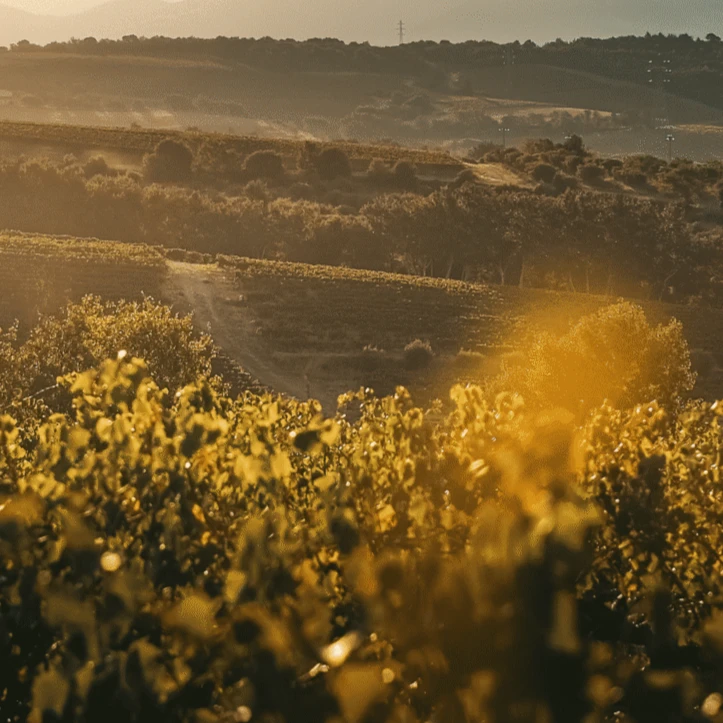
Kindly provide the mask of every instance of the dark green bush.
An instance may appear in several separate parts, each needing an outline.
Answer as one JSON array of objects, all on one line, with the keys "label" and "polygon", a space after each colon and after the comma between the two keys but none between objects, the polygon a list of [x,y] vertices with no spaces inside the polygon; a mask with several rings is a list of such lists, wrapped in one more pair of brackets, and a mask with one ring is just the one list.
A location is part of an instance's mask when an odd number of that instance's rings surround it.
[{"label": "dark green bush", "polygon": [[190,147],[182,141],[171,139],[167,139],[160,142],[152,153],[145,157],[143,163],[144,176],[151,182],[178,182],[187,181],[191,178],[194,160],[194,154]]},{"label": "dark green bush", "polygon": [[417,371],[425,369],[430,365],[434,358],[434,352],[429,342],[416,339],[405,346],[404,351],[404,364],[407,369],[411,371]]},{"label": "dark green bush", "polygon": [[280,154],[269,150],[260,150],[249,155],[246,159],[244,165],[244,173],[247,178],[277,181],[284,177],[285,171],[283,159]]},{"label": "dark green bush", "polygon": [[554,180],[557,170],[554,166],[546,163],[539,163],[533,170],[531,174],[533,179],[541,183],[551,184]]},{"label": "dark green bush", "polygon": [[326,148],[315,156],[314,163],[314,167],[322,180],[333,180],[337,178],[346,178],[350,177],[352,172],[351,165],[349,158],[345,152],[338,148],[333,147]]}]

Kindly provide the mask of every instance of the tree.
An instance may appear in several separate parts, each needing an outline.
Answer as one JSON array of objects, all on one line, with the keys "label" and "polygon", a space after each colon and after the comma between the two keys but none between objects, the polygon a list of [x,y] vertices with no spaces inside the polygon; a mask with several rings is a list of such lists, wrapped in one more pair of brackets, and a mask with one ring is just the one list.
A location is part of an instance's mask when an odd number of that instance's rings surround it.
[{"label": "tree", "polygon": [[333,180],[340,177],[350,177],[352,173],[351,164],[348,155],[341,149],[334,147],[325,149],[316,155],[314,161],[314,165],[319,175],[322,180]]},{"label": "tree", "polygon": [[165,139],[158,144],[153,152],[144,158],[143,168],[145,177],[150,181],[157,182],[172,182],[185,181],[191,178],[194,159],[194,153],[186,143],[173,139]]},{"label": "tree", "polygon": [[285,172],[283,160],[280,154],[270,150],[261,150],[250,154],[246,159],[244,165],[244,174],[250,179],[280,180],[284,175]]},{"label": "tree", "polygon": [[623,303],[607,307],[581,319],[564,334],[558,335],[548,332],[536,335],[536,340],[524,351],[526,362],[504,371],[500,383],[506,390],[519,392],[528,403],[545,408],[562,407],[574,413],[583,414],[606,401],[617,408],[626,408],[654,400],[666,405],[674,405],[693,388],[695,377],[692,371],[689,351],[680,323],[674,320],[666,325],[650,326],[641,307],[629,303]]}]

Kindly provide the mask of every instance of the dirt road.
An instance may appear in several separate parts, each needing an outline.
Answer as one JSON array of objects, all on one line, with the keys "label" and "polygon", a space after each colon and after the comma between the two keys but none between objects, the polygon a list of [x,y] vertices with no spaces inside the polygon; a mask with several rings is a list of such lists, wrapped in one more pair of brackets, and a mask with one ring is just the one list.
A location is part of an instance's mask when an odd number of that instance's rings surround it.
[{"label": "dirt road", "polygon": [[169,275],[163,291],[163,301],[170,304],[175,310],[187,313],[192,311],[197,328],[209,333],[222,351],[263,384],[278,392],[300,399],[323,397],[322,391],[310,388],[301,369],[296,377],[283,372],[270,360],[270,353],[256,333],[253,320],[241,300],[243,291],[233,281],[227,272],[215,265],[203,265],[168,261]]}]

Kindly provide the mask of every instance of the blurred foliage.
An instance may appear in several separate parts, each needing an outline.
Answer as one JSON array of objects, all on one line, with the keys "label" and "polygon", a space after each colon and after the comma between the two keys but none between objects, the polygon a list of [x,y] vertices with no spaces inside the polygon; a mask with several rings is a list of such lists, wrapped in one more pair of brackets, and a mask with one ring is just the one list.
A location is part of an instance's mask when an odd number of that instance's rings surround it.
[{"label": "blurred foliage", "polygon": [[67,396],[56,382],[58,375],[87,369],[117,355],[120,350],[144,357],[158,384],[172,393],[200,377],[211,375],[211,362],[215,355],[215,348],[210,336],[195,332],[191,316],[175,316],[168,307],[147,299],[142,302],[107,302],[93,296],[87,296],[77,303],[69,304],[55,315],[40,315],[35,325],[20,339],[18,325],[0,331],[0,409],[20,419],[32,419],[52,406],[56,411],[61,399],[68,403]]},{"label": "blurred foliage", "polygon": [[522,394],[529,404],[545,408],[560,406],[579,414],[584,414],[606,402],[618,408],[628,408],[652,399],[658,400],[660,404],[675,407],[693,389],[696,378],[692,371],[690,355],[680,322],[673,320],[666,325],[650,326],[641,307],[626,302],[606,307],[581,319],[566,333],[558,335],[553,332],[538,332],[523,352],[524,364],[517,360],[507,365],[493,385],[502,390],[513,389]]},{"label": "blurred foliage", "polygon": [[[146,363],[125,353],[58,379],[70,405],[38,408],[34,416],[0,418],[0,632],[2,711],[9,721],[156,721],[446,721],[716,721],[723,680],[721,585],[720,405],[641,405],[594,404],[584,417],[507,392],[492,396],[474,385],[452,389],[450,410],[417,408],[404,388],[384,399],[365,389],[342,396],[334,419],[324,419],[319,404],[266,395],[226,399],[204,375],[174,393],[166,358],[154,358],[159,386]],[[72,311],[40,329],[103,324],[99,302],[87,300],[84,315]],[[70,367],[109,349],[83,327],[67,343],[79,345]],[[588,323],[613,333],[628,333],[636,313],[621,307]],[[44,330],[38,338],[61,349],[66,338]],[[123,339],[150,353],[161,340],[145,346],[128,329]],[[678,331],[648,329],[649,343]],[[584,327],[575,327],[569,339],[585,340]],[[151,307],[139,312],[170,322]],[[1,346],[9,360],[12,339]]]}]

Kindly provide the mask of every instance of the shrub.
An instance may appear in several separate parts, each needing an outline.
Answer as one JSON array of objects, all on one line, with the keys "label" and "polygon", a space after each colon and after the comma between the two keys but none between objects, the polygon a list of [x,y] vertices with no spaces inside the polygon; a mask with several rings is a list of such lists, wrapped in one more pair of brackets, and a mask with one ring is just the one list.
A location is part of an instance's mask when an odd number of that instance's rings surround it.
[{"label": "shrub", "polygon": [[544,407],[561,406],[575,413],[583,413],[605,402],[624,409],[653,399],[665,405],[675,405],[692,389],[695,382],[689,351],[679,321],[655,327],[650,326],[642,309],[629,302],[607,307],[594,314],[582,318],[566,333],[560,336],[544,332],[526,351],[527,363],[505,373],[498,382],[505,389],[519,392],[527,401]]},{"label": "shrub", "polygon": [[413,164],[407,161],[401,160],[396,162],[392,170],[394,182],[397,187],[404,190],[414,190],[418,184],[418,180],[416,168]]},{"label": "shrub", "polygon": [[620,169],[624,166],[623,161],[613,158],[607,158],[603,159],[601,165],[606,170],[608,174],[613,175],[616,171]]},{"label": "shrub", "polygon": [[596,185],[601,183],[605,176],[605,169],[601,166],[589,164],[583,164],[578,169],[578,176],[585,184]]},{"label": "shrub", "polygon": [[568,175],[558,171],[553,181],[553,185],[558,192],[563,192],[569,189],[576,189],[578,185],[577,179],[573,176]]},{"label": "shrub", "polygon": [[263,201],[268,201],[270,198],[270,191],[268,186],[263,180],[252,180],[244,186],[243,192],[245,196],[252,200]]},{"label": "shrub", "polygon": [[383,366],[388,357],[384,350],[372,345],[366,345],[363,349],[359,356],[358,362],[360,370],[366,373],[377,371]]},{"label": "shrub", "polygon": [[0,382],[0,405],[8,411],[18,399],[53,386],[58,375],[83,371],[122,351],[135,356],[144,356],[161,386],[173,392],[204,374],[209,375],[215,351],[210,337],[195,332],[191,317],[178,317],[168,308],[148,299],[141,303],[119,302],[103,302],[100,298],[88,296],[78,303],[68,305],[56,315],[41,316],[25,342],[17,347],[0,345],[0,369],[11,367],[17,371]]},{"label": "shrub", "polygon": [[370,164],[366,173],[367,179],[373,183],[380,186],[384,186],[389,184],[392,175],[389,165],[380,159],[373,159]]},{"label": "shrub", "polygon": [[634,188],[642,188],[648,186],[648,178],[646,174],[642,172],[629,171],[621,170],[616,177],[622,182]]},{"label": "shrub", "polygon": [[89,179],[95,176],[110,176],[117,175],[117,172],[109,166],[106,160],[103,156],[95,156],[87,161],[83,167],[84,176]]},{"label": "shrub", "polygon": [[531,175],[533,179],[541,183],[551,184],[553,181],[558,170],[552,165],[544,163],[539,163],[533,170]]},{"label": "shrub", "polygon": [[283,159],[280,154],[270,150],[261,150],[250,154],[246,159],[244,165],[244,173],[248,179],[262,179],[275,181],[283,178],[285,171]]},{"label": "shrub", "polygon": [[474,184],[479,183],[479,178],[475,172],[470,167],[459,172],[453,181],[449,185],[450,190],[456,190],[468,183],[472,183]]},{"label": "shrub", "polygon": [[586,151],[583,140],[579,135],[575,134],[568,138],[563,145],[564,148],[571,153],[578,155],[584,155]]},{"label": "shrub", "polygon": [[144,158],[143,168],[146,179],[152,182],[175,182],[186,181],[191,178],[194,159],[194,153],[186,143],[173,139],[165,139],[159,143],[153,152]]},{"label": "shrub", "polygon": [[468,158],[475,162],[481,162],[489,153],[498,151],[499,146],[491,142],[480,142],[468,151]]},{"label": "shrub", "polygon": [[405,367],[411,371],[418,371],[427,368],[431,363],[434,357],[434,353],[429,342],[416,339],[405,346],[404,351],[403,359]]},{"label": "shrub", "polygon": [[319,175],[322,180],[331,180],[342,177],[350,177],[352,173],[351,165],[348,155],[341,149],[333,147],[325,149],[316,155],[314,162],[314,166]]}]

